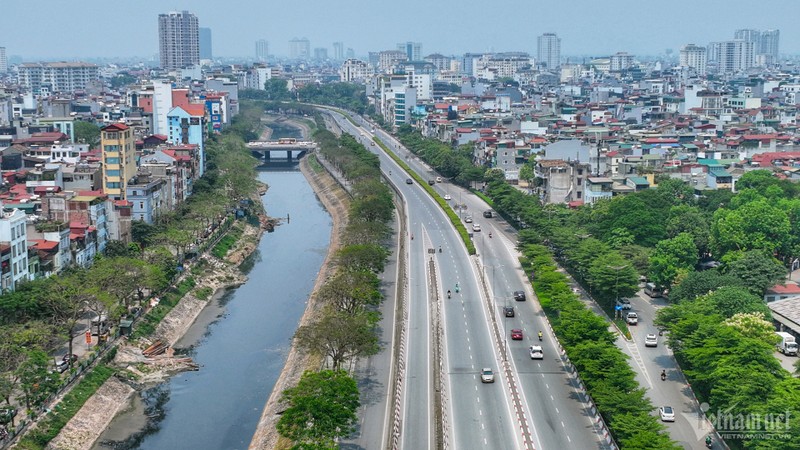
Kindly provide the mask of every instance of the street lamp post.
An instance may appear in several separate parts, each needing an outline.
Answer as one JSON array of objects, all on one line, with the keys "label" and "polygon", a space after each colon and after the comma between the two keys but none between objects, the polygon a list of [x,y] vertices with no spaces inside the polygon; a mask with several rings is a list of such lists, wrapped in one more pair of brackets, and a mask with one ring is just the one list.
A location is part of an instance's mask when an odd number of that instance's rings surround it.
[{"label": "street lamp post", "polygon": [[615,318],[618,318],[619,313],[616,307],[619,302],[618,289],[618,281],[619,271],[620,271],[628,267],[628,264],[620,266],[606,266],[615,271]]}]

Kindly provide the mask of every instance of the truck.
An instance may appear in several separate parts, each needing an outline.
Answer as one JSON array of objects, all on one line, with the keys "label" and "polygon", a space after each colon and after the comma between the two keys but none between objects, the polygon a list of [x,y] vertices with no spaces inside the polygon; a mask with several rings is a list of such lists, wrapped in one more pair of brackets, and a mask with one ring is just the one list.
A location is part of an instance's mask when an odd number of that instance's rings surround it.
[{"label": "truck", "polygon": [[789,355],[796,356],[798,352],[798,345],[795,338],[792,334],[785,332],[776,332],[776,335],[781,339],[777,344],[777,350],[785,355]]}]

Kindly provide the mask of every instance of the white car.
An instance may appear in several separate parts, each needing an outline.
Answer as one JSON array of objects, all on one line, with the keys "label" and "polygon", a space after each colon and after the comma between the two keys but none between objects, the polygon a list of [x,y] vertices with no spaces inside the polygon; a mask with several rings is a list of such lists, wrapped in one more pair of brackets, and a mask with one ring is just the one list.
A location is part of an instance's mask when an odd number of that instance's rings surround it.
[{"label": "white car", "polygon": [[543,358],[543,351],[542,347],[537,345],[532,345],[534,346],[530,346],[529,351],[531,360],[532,359],[538,359],[542,360]]},{"label": "white car", "polygon": [[447,201],[451,200],[451,196],[449,194],[445,194],[444,197],[445,200]]},{"label": "white car", "polygon": [[491,368],[483,368],[481,372],[481,379],[482,383],[494,383],[494,374]]},{"label": "white car", "polygon": [[472,228],[473,232],[479,232],[481,231],[481,227],[480,224],[474,223],[473,222]]},{"label": "white car", "polygon": [[647,334],[645,338],[645,346],[648,347],[657,347],[658,343],[658,339],[656,334]]},{"label": "white car", "polygon": [[437,183],[441,183],[442,182],[442,178],[440,177],[436,177],[435,180]]},{"label": "white car", "polygon": [[660,417],[663,422],[675,422],[675,414],[673,408],[670,406],[663,406],[659,408],[659,413]]},{"label": "white car", "polygon": [[466,215],[464,219],[465,223],[472,223],[473,221],[473,220],[471,215]]}]

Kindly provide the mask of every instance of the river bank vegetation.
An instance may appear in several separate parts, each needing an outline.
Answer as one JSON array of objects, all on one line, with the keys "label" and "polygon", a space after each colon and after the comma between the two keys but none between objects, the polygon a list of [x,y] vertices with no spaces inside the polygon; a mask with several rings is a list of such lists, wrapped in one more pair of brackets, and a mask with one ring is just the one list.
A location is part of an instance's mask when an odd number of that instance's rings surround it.
[{"label": "river bank vegetation", "polygon": [[338,137],[329,131],[320,128],[314,135],[314,140],[318,143],[320,156],[339,171],[350,187],[352,198],[346,226],[342,238],[342,246],[336,253],[334,260],[336,271],[316,294],[321,304],[321,311],[316,321],[297,329],[294,339],[299,348],[320,358],[322,362],[321,371],[307,371],[296,386],[283,391],[282,399],[287,407],[275,427],[282,436],[295,442],[295,448],[336,448],[335,439],[349,435],[352,431],[359,402],[357,384],[343,369],[351,369],[356,359],[376,354],[380,348],[376,325],[381,316],[377,309],[383,300],[378,274],[383,271],[388,254],[385,246],[390,234],[389,222],[393,219],[394,209],[392,193],[381,181],[379,159],[348,135]]}]

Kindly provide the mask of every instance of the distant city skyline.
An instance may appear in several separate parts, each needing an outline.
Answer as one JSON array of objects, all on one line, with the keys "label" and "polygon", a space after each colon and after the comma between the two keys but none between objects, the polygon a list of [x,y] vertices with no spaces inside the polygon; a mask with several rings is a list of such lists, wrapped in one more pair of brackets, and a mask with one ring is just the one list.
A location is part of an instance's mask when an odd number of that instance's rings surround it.
[{"label": "distant city skyline", "polygon": [[[335,5],[319,0],[307,0],[300,15],[296,10],[274,11],[269,4],[252,0],[239,0],[233,14],[220,14],[219,3],[208,0],[175,0],[167,5],[151,2],[115,5],[115,13],[126,18],[123,24],[107,20],[107,3],[96,0],[83,0],[80,8],[66,8],[55,0],[6,0],[4,8],[14,20],[9,20],[0,39],[0,47],[5,47],[8,57],[21,56],[22,60],[133,57],[151,59],[159,53],[157,19],[159,14],[187,10],[197,16],[200,27],[213,29],[214,57],[253,57],[253,42],[263,38],[273,44],[272,53],[279,57],[289,55],[288,42],[295,37],[307,37],[312,49],[325,48],[330,56],[340,51],[333,44],[343,42],[342,48],[353,48],[357,57],[365,57],[368,52],[395,49],[398,42],[417,42],[422,44],[425,55],[435,53],[456,55],[468,52],[519,51],[537,55],[537,37],[547,32],[556,33],[561,40],[561,56],[609,56],[619,52],[652,56],[664,54],[669,48],[674,56],[687,42],[705,46],[712,42],[731,40],[738,29],[780,30],[780,53],[788,55],[800,55],[800,31],[794,23],[795,0],[772,0],[767,7],[758,8],[751,1],[730,0],[723,6],[710,2],[673,0],[668,11],[656,17],[637,0],[616,0],[599,8],[597,3],[586,0],[573,2],[525,2],[521,0],[506,0],[492,8],[500,15],[491,18],[484,14],[485,4],[469,1],[454,9],[448,3],[412,0],[390,14],[366,0],[357,0]],[[61,39],[53,40],[49,34],[33,31],[47,29],[57,33],[60,27],[69,27],[69,33],[60,33]],[[494,32],[500,18],[504,32]],[[58,10],[59,14],[40,14],[44,11]],[[474,31],[463,33],[467,24]],[[479,24],[484,18],[488,21],[485,27]],[[409,25],[401,27],[388,26],[401,23]]]}]

